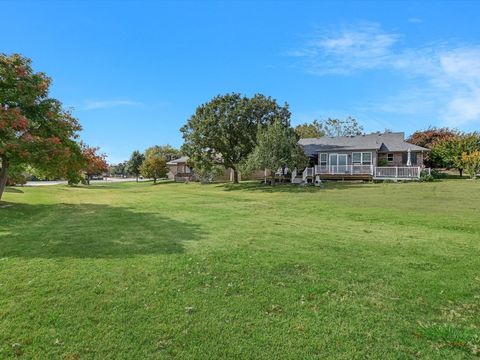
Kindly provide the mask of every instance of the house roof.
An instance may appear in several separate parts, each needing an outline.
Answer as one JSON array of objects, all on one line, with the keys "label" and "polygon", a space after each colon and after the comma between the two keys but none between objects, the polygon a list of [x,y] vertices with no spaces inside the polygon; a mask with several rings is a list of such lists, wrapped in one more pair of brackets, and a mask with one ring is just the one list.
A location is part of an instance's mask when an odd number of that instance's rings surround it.
[{"label": "house roof", "polygon": [[384,133],[376,133],[353,136],[329,137],[299,139],[299,145],[301,145],[307,155],[313,155],[319,152],[326,151],[344,151],[367,150],[374,150],[382,152],[401,152],[406,151],[410,148],[411,151],[429,151],[428,149],[415,145],[409,143],[404,140],[404,132],[388,132]]},{"label": "house roof", "polygon": [[168,162],[167,161],[167,165],[175,165],[180,164],[187,163],[188,159],[188,157],[187,156],[183,156],[177,159],[173,160],[172,160]]}]

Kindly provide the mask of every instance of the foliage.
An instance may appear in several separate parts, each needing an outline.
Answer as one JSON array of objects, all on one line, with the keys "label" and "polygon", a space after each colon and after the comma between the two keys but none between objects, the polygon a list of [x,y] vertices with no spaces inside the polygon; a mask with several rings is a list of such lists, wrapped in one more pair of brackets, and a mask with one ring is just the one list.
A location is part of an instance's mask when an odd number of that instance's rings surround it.
[{"label": "foliage", "polygon": [[480,174],[480,150],[477,150],[470,153],[463,153],[461,159],[461,161],[464,167],[465,171],[469,174],[472,179],[476,178],[477,175]]},{"label": "foliage", "polygon": [[166,178],[168,173],[168,166],[167,168],[165,157],[161,155],[153,153],[150,153],[140,167],[140,172],[143,177],[153,179],[155,184],[157,181],[157,179]]},{"label": "foliage", "polygon": [[[430,149],[434,149],[437,144],[441,142],[455,137],[461,134],[456,130],[445,127],[443,128],[431,127],[425,130],[417,131],[410,136],[406,141],[412,144]],[[445,166],[443,162],[441,157],[434,151],[425,154],[424,165],[431,167],[441,167]]]},{"label": "foliage", "polygon": [[266,169],[270,170],[273,179],[276,172],[279,168],[284,169],[304,168],[307,164],[308,160],[303,150],[298,144],[298,137],[294,130],[290,127],[285,125],[280,122],[275,122],[274,124],[260,129],[257,138],[258,143],[251,155],[247,159],[245,168],[246,172],[256,169]]},{"label": "foliage", "polygon": [[33,71],[30,59],[17,54],[10,55],[0,54],[0,161],[2,167],[0,171],[0,199],[1,199],[8,174],[9,166],[16,166],[31,165],[50,173],[65,173],[73,158],[72,154],[80,152],[79,145],[74,141],[80,128],[77,121],[69,112],[64,110],[58,100],[49,97],[49,91],[51,80],[43,73]]},{"label": "foliage", "polygon": [[140,168],[142,164],[145,159],[145,156],[137,150],[134,150],[130,158],[127,163],[126,169],[127,173],[134,175],[138,182],[138,178],[140,174]]},{"label": "foliage", "polygon": [[364,132],[363,126],[359,124],[355,118],[349,116],[345,119],[341,119],[329,118],[318,123],[319,125],[319,131],[325,135],[330,137],[347,136],[351,136],[360,135]]},{"label": "foliage", "polygon": [[388,166],[388,160],[384,158],[380,159],[378,162],[378,166],[383,167]]},{"label": "foliage", "polygon": [[300,139],[305,138],[318,138],[324,136],[325,134],[322,128],[322,124],[317,120],[313,120],[313,122],[311,123],[306,123],[300,124],[295,127],[295,131],[298,136]]},{"label": "foliage", "polygon": [[109,168],[108,173],[109,171],[110,176],[119,176],[123,177],[127,175],[127,171],[126,170],[127,166],[127,162],[125,161],[120,163],[110,165]]},{"label": "foliage", "polygon": [[148,158],[152,156],[160,156],[164,158],[166,162],[179,158],[181,154],[180,150],[177,149],[168,144],[166,145],[156,145],[149,148],[145,150],[145,158]]},{"label": "foliage", "polygon": [[420,174],[420,181],[423,182],[431,182],[435,180],[435,177],[430,173],[426,170],[422,170]]},{"label": "foliage", "polygon": [[447,178],[447,174],[444,174],[446,173],[440,171],[437,169],[432,168],[430,172],[434,179],[442,179]]},{"label": "foliage", "polygon": [[106,155],[98,153],[99,148],[82,145],[82,152],[85,163],[85,165],[83,169],[84,171],[87,184],[90,184],[90,181],[93,176],[102,174],[108,171],[108,165],[106,161]]},{"label": "foliage", "polygon": [[212,164],[211,162],[198,162],[196,167],[194,169],[195,178],[202,183],[212,183],[217,176],[221,176],[224,172],[224,167],[216,164]]},{"label": "foliage", "polygon": [[[472,181],[447,180],[441,183],[365,184],[324,182],[325,189],[290,186],[266,187],[257,182],[212,186],[169,184],[158,186],[135,182],[100,184],[87,190],[62,186],[27,188],[5,193],[5,199],[11,206],[0,209],[0,308],[2,312],[0,331],[0,359],[13,359],[12,344],[18,343],[24,355],[18,359],[283,359],[476,359],[467,349],[478,344],[479,315],[480,223],[480,185]],[[427,331],[444,323],[465,330],[427,337]]]},{"label": "foliage", "polygon": [[258,128],[278,121],[286,125],[290,125],[290,112],[287,104],[280,106],[274,99],[258,94],[251,98],[234,93],[214,97],[211,101],[198,107],[195,112],[181,129],[184,141],[182,152],[189,157],[189,161],[194,168],[207,168],[216,165],[222,165],[226,168],[231,168],[234,172],[234,182],[238,182],[238,168],[246,159],[255,147]]},{"label": "foliage", "polygon": [[437,142],[432,150],[433,155],[439,158],[445,166],[458,169],[461,177],[465,166],[461,156],[465,153],[469,154],[477,150],[480,150],[480,135],[477,133],[460,133],[455,136],[446,138]]}]

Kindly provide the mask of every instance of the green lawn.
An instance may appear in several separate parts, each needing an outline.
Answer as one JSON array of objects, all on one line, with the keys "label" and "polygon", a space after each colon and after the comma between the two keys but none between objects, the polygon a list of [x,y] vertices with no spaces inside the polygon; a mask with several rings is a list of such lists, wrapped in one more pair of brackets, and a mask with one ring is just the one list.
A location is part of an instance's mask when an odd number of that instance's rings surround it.
[{"label": "green lawn", "polygon": [[328,184],[325,189],[282,186],[271,188],[256,184],[222,185],[129,183],[72,188],[65,186],[8,189],[0,213],[0,359],[17,356],[39,359],[348,359],[470,358],[480,351],[480,181],[450,180],[436,183],[381,184]]}]

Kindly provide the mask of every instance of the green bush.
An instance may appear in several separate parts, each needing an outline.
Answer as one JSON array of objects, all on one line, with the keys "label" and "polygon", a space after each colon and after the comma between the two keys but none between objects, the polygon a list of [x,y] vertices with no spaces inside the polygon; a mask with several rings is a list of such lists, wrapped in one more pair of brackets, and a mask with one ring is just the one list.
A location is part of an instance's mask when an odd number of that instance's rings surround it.
[{"label": "green bush", "polygon": [[424,170],[422,170],[420,176],[420,181],[423,182],[433,182],[435,180],[434,176],[429,173],[428,171]]},{"label": "green bush", "polygon": [[442,179],[447,177],[447,174],[442,172],[437,169],[431,169],[431,176],[435,179]]}]

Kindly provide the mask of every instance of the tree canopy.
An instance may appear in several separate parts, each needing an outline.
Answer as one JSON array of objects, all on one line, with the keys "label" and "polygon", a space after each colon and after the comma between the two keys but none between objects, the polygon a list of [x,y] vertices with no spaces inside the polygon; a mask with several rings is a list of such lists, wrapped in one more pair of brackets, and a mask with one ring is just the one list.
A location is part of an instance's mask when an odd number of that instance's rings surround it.
[{"label": "tree canopy", "polygon": [[140,168],[142,164],[145,159],[145,157],[140,151],[136,150],[131,154],[131,156],[127,163],[126,170],[128,173],[134,175],[138,182],[138,178],[140,174]]},{"label": "tree canopy", "polygon": [[290,121],[290,113],[287,103],[280,107],[274,99],[258,94],[251,98],[234,93],[214,97],[211,101],[198,107],[195,112],[181,129],[184,141],[182,152],[189,157],[189,162],[195,167],[204,167],[219,164],[234,171],[234,182],[238,182],[238,168],[246,159],[256,146],[258,129],[264,126],[279,122],[289,127]]},{"label": "tree canopy", "polygon": [[319,122],[320,131],[326,136],[332,137],[345,136],[350,136],[361,135],[364,131],[363,126],[354,118],[349,116],[345,119],[328,118]]},{"label": "tree canopy", "polygon": [[459,133],[455,136],[446,138],[436,143],[432,150],[433,155],[441,160],[445,166],[456,168],[459,172],[461,177],[465,168],[465,164],[462,158],[463,154],[470,154],[480,149],[480,134],[473,132],[475,133]]},{"label": "tree canopy", "polygon": [[62,104],[56,99],[49,97],[49,91],[51,79],[41,72],[34,72],[31,66],[31,60],[18,54],[8,55],[0,53],[0,160],[1,164],[0,177],[0,200],[6,184],[9,168],[30,165],[46,172],[67,172],[69,163],[80,153],[80,147],[75,140],[81,128],[76,119],[67,111],[62,108]]},{"label": "tree canopy", "polygon": [[324,136],[325,134],[322,128],[322,124],[317,120],[313,120],[313,122],[311,123],[306,123],[300,124],[295,127],[295,131],[299,138],[318,138]]},{"label": "tree canopy", "polygon": [[175,148],[168,144],[166,145],[156,145],[149,148],[145,150],[145,158],[148,158],[154,156],[160,156],[164,158],[166,162],[179,158],[181,156],[181,152],[180,150]]},{"label": "tree canopy", "polygon": [[245,170],[248,172],[257,169],[269,169],[272,177],[278,169],[286,169],[301,168],[306,166],[308,160],[303,150],[298,144],[298,136],[292,128],[280,122],[275,122],[274,124],[258,130],[257,139],[258,143],[254,150],[249,156],[246,162]]},{"label": "tree canopy", "polygon": [[82,148],[82,153],[85,160],[85,165],[83,171],[84,171],[87,184],[90,184],[90,181],[93,176],[102,174],[108,171],[108,165],[106,161],[106,155],[99,153],[98,154],[99,148],[95,147],[92,147],[84,145]]},{"label": "tree canopy", "polygon": [[150,178],[154,180],[154,183],[156,183],[157,179],[166,178],[168,173],[168,168],[166,164],[166,160],[164,156],[155,154],[150,154],[145,160],[140,167],[140,171],[142,175],[146,178]]},{"label": "tree canopy", "polygon": [[[415,145],[427,148],[432,150],[438,144],[445,140],[457,137],[457,136],[462,135],[456,130],[448,128],[443,128],[429,127],[431,128],[414,132],[406,141]],[[440,167],[444,166],[444,162],[437,152],[433,151],[425,155],[426,156],[424,161],[425,165],[432,167]]]}]

